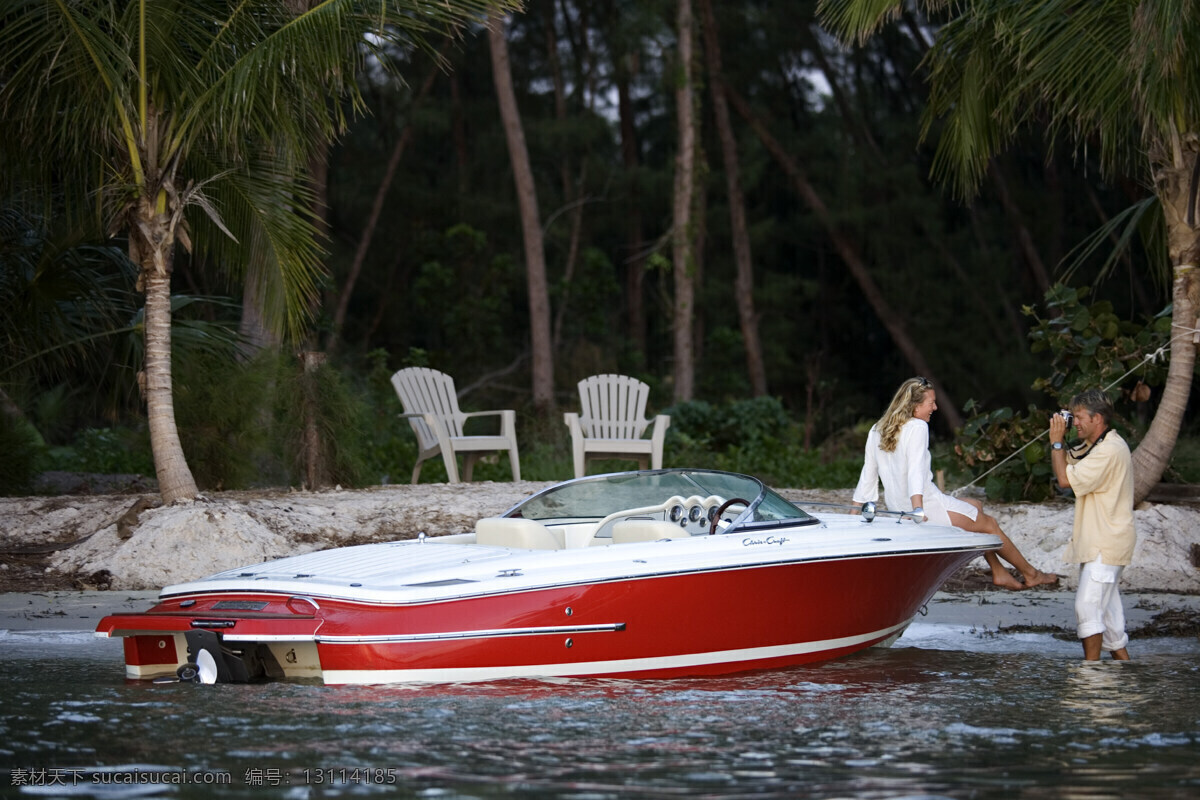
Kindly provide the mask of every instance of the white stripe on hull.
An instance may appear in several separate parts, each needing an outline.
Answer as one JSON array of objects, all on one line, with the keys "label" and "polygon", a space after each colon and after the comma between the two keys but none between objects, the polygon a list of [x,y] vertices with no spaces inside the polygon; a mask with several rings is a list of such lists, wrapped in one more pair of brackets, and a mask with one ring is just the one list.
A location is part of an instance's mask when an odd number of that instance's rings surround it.
[{"label": "white stripe on hull", "polygon": [[322,673],[325,684],[440,683],[482,681],[521,678],[564,677],[631,673],[741,662],[751,662],[842,649],[901,633],[912,619],[883,629],[859,635],[828,640],[762,647],[655,657],[572,663],[449,668],[379,670],[327,670]]},{"label": "white stripe on hull", "polygon": [[[555,634],[575,634],[595,632],[618,632],[624,630],[626,623],[609,623],[571,626],[547,626],[527,628],[509,628],[451,631],[415,634],[375,635],[315,635],[312,639],[322,644],[389,644],[434,641],[453,639],[486,638]],[[250,640],[265,638],[247,635],[243,639]],[[226,636],[227,641],[235,637]]]}]

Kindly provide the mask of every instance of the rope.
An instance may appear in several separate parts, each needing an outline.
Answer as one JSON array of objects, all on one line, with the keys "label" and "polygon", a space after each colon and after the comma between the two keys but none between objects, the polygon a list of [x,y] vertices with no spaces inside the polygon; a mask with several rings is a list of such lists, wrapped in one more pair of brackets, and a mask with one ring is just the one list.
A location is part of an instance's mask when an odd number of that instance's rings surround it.
[{"label": "rope", "polygon": [[[1102,390],[1106,392],[1121,382],[1130,375],[1148,363],[1164,358],[1174,341],[1185,336],[1193,336],[1200,332],[1200,328],[1188,327],[1178,324],[1173,324],[1173,328],[1182,329],[1182,333],[1176,335],[1152,352],[1148,354],[1138,363]],[[957,497],[961,492],[971,487],[1049,433],[1046,429],[989,469],[965,485],[954,490],[950,494]]]}]

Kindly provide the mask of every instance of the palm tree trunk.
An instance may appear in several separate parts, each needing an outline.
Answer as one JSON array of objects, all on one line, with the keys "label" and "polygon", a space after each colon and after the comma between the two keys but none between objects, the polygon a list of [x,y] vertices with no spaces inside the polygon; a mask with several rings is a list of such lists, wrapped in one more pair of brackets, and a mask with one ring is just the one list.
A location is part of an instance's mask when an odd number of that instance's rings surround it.
[{"label": "palm tree trunk", "polygon": [[693,322],[695,293],[692,250],[691,212],[695,185],[695,160],[696,138],[694,117],[692,63],[693,40],[692,33],[693,20],[691,0],[678,0],[677,29],[678,36],[676,106],[678,145],[676,157],[672,230],[674,294],[673,329],[674,355],[674,399],[676,403],[690,401],[694,396],[694,359]]},{"label": "palm tree trunk", "polygon": [[1170,165],[1155,170],[1155,183],[1166,221],[1168,251],[1173,268],[1173,308],[1169,367],[1161,399],[1148,431],[1132,455],[1134,478],[1134,503],[1140,503],[1158,483],[1168,463],[1179,433],[1190,394],[1196,361],[1197,315],[1200,310],[1200,226],[1197,219],[1197,193],[1200,189],[1200,156],[1194,151],[1177,152]]},{"label": "palm tree trunk", "polygon": [[753,397],[767,395],[767,381],[754,301],[753,261],[740,176],[740,166],[736,144],[724,91],[724,82],[716,20],[711,0],[699,0],[703,17],[705,44],[714,114],[720,140],[729,201],[731,233],[736,266],[735,297]]},{"label": "palm tree trunk", "polygon": [[160,493],[165,504],[195,498],[198,490],[182,449],[174,416],[171,353],[171,298],[170,293],[171,243],[167,243],[159,253],[164,268],[155,267],[153,254],[145,254],[141,264],[145,293],[145,342],[144,387],[151,444]]}]

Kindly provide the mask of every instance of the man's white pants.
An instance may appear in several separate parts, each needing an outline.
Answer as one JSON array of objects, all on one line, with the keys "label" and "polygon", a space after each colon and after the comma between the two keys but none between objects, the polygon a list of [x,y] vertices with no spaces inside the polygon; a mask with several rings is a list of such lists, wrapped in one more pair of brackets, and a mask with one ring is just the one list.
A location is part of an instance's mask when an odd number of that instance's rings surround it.
[{"label": "man's white pants", "polygon": [[1078,637],[1082,639],[1102,633],[1102,650],[1113,651],[1126,647],[1128,640],[1125,630],[1125,621],[1118,583],[1124,567],[1103,564],[1099,555],[1094,562],[1082,564],[1075,603]]}]

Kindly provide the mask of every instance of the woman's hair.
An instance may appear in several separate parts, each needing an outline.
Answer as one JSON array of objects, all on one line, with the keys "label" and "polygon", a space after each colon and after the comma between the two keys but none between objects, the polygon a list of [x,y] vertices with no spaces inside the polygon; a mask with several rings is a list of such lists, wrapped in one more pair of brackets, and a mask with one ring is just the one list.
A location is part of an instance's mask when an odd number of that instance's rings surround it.
[{"label": "woman's hair", "polygon": [[915,408],[923,402],[927,391],[933,388],[931,382],[923,377],[915,377],[907,380],[899,387],[886,411],[876,424],[880,437],[880,448],[886,452],[893,452],[898,444],[900,430],[907,421],[913,418]]}]

